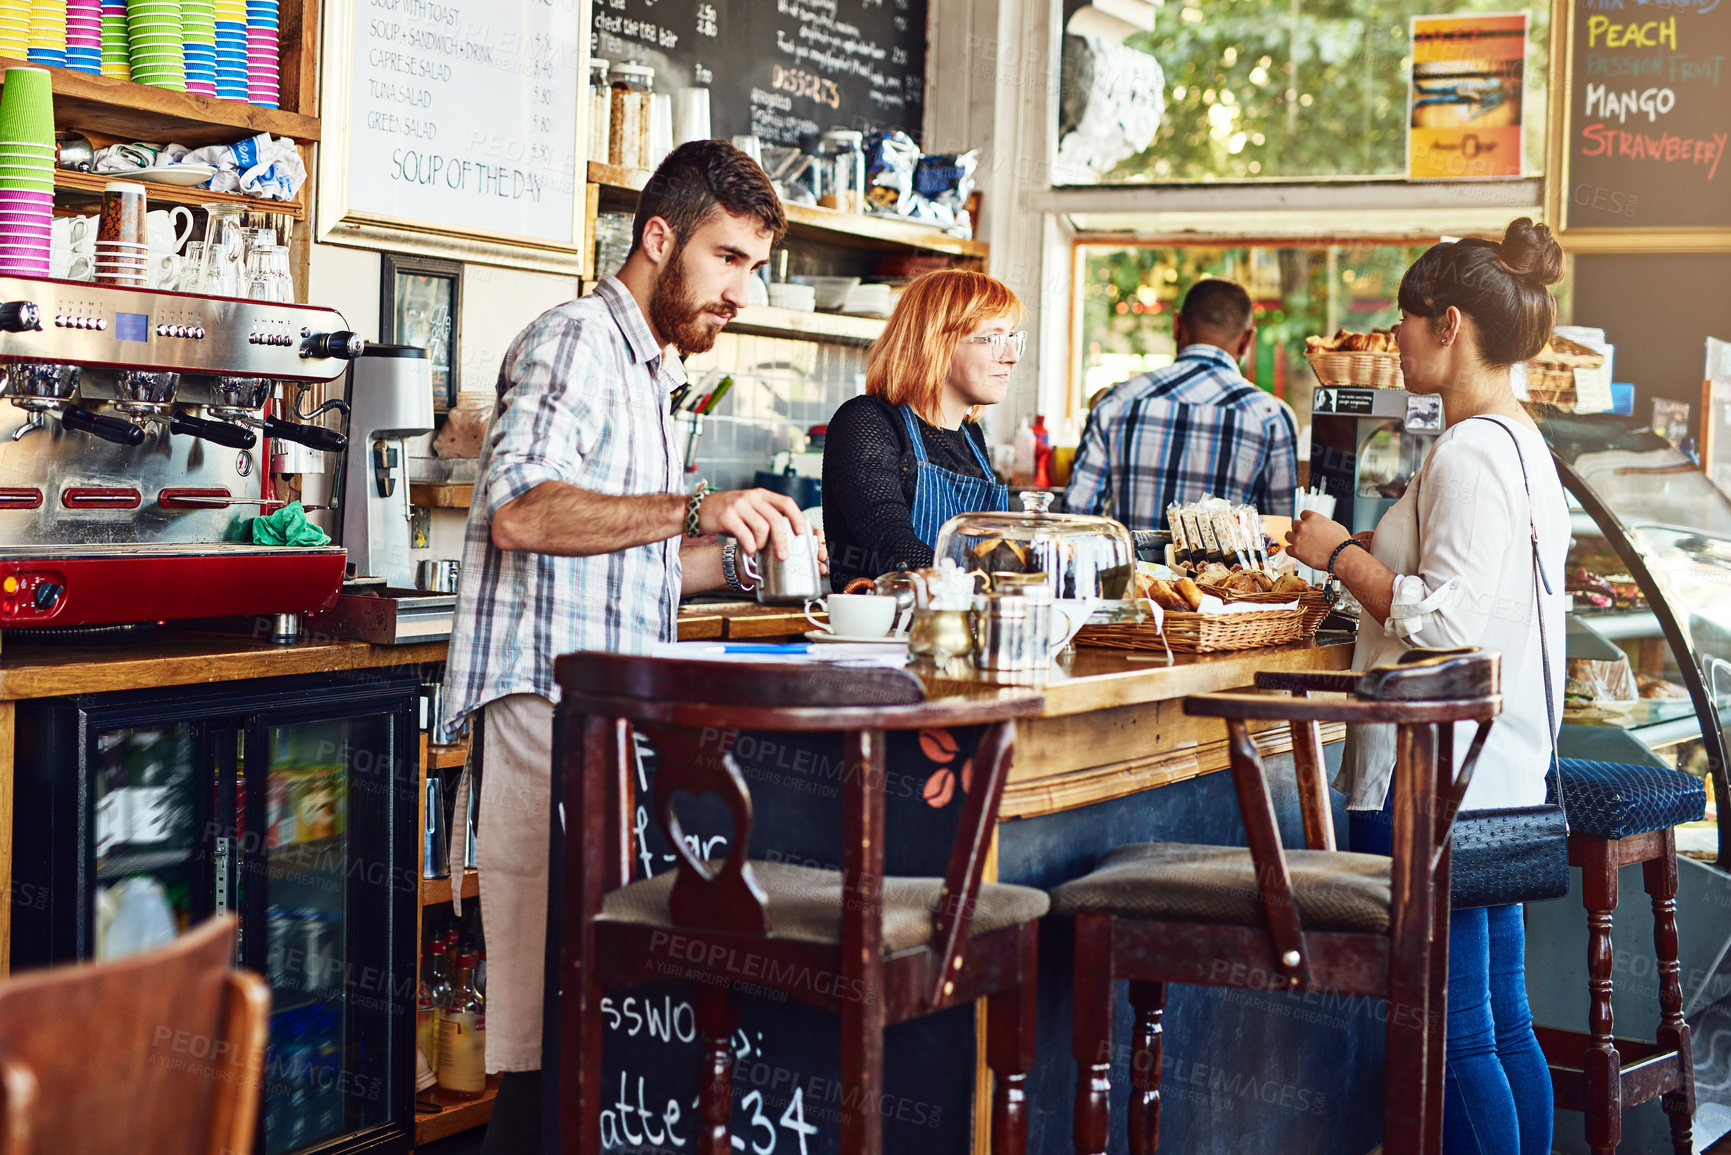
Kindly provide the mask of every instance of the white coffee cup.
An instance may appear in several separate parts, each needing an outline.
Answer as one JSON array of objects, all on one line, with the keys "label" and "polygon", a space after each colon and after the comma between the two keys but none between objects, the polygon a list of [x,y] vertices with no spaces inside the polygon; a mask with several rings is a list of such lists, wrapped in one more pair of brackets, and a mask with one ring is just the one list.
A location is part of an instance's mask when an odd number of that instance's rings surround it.
[{"label": "white coffee cup", "polygon": [[[806,603],[806,615],[810,623],[839,637],[860,638],[874,638],[887,636],[895,622],[896,604],[895,598],[873,594],[832,594]],[[821,607],[827,612],[829,620],[827,626],[813,618],[813,606]]]}]

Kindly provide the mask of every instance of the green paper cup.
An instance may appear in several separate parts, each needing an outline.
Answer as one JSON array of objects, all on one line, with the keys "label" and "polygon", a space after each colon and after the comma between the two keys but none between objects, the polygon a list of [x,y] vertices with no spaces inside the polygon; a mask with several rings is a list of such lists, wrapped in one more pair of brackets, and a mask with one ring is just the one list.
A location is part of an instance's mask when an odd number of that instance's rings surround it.
[{"label": "green paper cup", "polygon": [[6,70],[0,81],[0,139],[53,147],[55,134],[50,77],[48,71],[37,68],[15,67]]}]

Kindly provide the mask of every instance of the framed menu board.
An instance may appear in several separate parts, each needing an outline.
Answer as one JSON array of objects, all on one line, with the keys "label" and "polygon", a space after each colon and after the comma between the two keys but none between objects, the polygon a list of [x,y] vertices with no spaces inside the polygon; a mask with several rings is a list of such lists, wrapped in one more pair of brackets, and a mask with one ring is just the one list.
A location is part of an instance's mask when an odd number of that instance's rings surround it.
[{"label": "framed menu board", "polygon": [[319,240],[564,272],[577,271],[583,230],[579,100],[588,20],[585,0],[544,0],[480,5],[449,0],[326,0],[318,225]]},{"label": "framed menu board", "polygon": [[1554,0],[1550,159],[1547,168],[1547,214],[1573,252],[1731,251],[1731,166],[1725,154],[1731,143],[1731,5],[1718,0],[1669,0],[1664,4],[1630,0]]}]

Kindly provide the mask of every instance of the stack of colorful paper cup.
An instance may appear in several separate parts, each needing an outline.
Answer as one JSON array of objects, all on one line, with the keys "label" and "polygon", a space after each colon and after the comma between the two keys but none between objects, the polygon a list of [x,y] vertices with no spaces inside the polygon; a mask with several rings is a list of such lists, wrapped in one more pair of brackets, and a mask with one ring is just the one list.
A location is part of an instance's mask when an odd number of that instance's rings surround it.
[{"label": "stack of colorful paper cup", "polygon": [[0,276],[46,276],[50,271],[55,143],[50,77],[43,68],[8,68],[0,85]]},{"label": "stack of colorful paper cup", "polygon": [[100,74],[102,61],[102,37],[101,24],[102,0],[66,0],[67,67],[91,74]]},{"label": "stack of colorful paper cup", "polygon": [[186,91],[181,8],[181,0],[128,0],[127,17],[132,79],[137,82],[180,91]]},{"label": "stack of colorful paper cup", "polygon": [[33,63],[64,67],[67,63],[67,21],[66,0],[30,0],[30,32],[28,59]]},{"label": "stack of colorful paper cup", "polygon": [[246,0],[248,72],[248,101],[253,104],[273,108],[280,107],[279,44],[278,0]]},{"label": "stack of colorful paper cup", "polygon": [[127,25],[127,0],[101,0],[100,14],[101,20],[101,74],[112,78],[130,79],[130,44]]},{"label": "stack of colorful paper cup", "polygon": [[0,56],[22,60],[28,56],[31,24],[31,0],[0,0]]},{"label": "stack of colorful paper cup", "polygon": [[182,0],[183,46],[187,91],[201,95],[216,96],[215,5],[214,0]]},{"label": "stack of colorful paper cup", "polygon": [[219,98],[245,102],[248,98],[247,63],[246,0],[216,0],[216,93]]}]

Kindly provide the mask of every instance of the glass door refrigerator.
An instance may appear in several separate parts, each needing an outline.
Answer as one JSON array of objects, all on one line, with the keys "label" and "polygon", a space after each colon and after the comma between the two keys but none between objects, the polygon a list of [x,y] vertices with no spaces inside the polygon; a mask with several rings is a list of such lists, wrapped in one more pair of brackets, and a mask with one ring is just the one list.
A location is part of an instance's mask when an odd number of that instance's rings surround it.
[{"label": "glass door refrigerator", "polygon": [[258,1148],[267,1155],[407,1150],[413,1139],[413,1018],[415,998],[417,675],[411,670],[357,672],[21,702],[17,718],[12,959],[14,968],[117,956],[170,938],[214,913],[233,912],[241,919],[236,963],[266,977],[273,991]]}]

